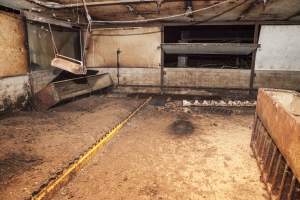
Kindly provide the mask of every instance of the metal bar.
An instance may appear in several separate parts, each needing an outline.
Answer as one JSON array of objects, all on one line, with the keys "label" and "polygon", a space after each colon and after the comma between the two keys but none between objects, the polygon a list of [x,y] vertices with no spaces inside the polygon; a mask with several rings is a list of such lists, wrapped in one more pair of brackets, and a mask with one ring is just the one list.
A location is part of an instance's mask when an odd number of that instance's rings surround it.
[{"label": "metal bar", "polygon": [[[163,90],[164,86],[164,78],[165,74],[164,67],[164,59],[165,59],[163,50],[161,48],[161,56],[160,71],[161,69],[160,74],[160,78],[161,94],[165,93],[164,92]],[[164,26],[161,26],[161,41],[163,44],[165,40],[164,33]]]},{"label": "metal bar", "polygon": [[[300,25],[300,21],[276,21],[272,20],[274,21],[204,21],[182,22],[156,22],[142,25],[145,27],[161,26],[162,25],[166,27],[183,26],[181,27],[190,26],[208,26],[225,25],[236,26],[234,25],[240,26],[244,26],[251,25],[255,26],[256,24],[261,25]],[[99,27],[102,28],[116,28],[123,27],[121,28],[128,27],[132,27],[132,24],[102,24],[100,25],[94,25],[95,28]]]},{"label": "metal bar", "polygon": [[271,161],[267,171],[267,175],[266,180],[267,182],[271,183],[272,180],[274,176],[276,167],[275,163],[277,163],[277,161],[279,158],[280,154],[277,148],[274,148],[272,155]]},{"label": "metal bar", "polygon": [[257,116],[257,124],[255,128],[255,132],[256,134],[255,133],[254,144],[252,145],[257,145],[257,141],[260,134],[259,129],[260,126],[262,126],[262,124],[259,118],[258,119],[258,114]]},{"label": "metal bar", "polygon": [[71,23],[67,21],[58,20],[44,16],[30,12],[26,11],[23,11],[24,14],[27,19],[28,20],[42,23],[53,24],[59,26],[70,28],[73,28],[77,26],[77,25]]},{"label": "metal bar", "polygon": [[257,44],[239,43],[163,43],[161,44],[162,48],[166,54],[217,54],[236,55],[248,55],[255,51],[259,46]]},{"label": "metal bar", "polygon": [[258,133],[257,140],[256,139],[255,148],[256,156],[258,156],[258,150],[263,136],[262,133],[261,129],[262,125],[262,124],[261,122],[257,128],[258,130],[257,129]]},{"label": "metal bar", "polygon": [[294,194],[293,196],[294,193],[297,180],[295,176],[293,176],[292,179],[291,183],[287,197],[288,200],[293,200],[294,198],[293,199]]},{"label": "metal bar", "polygon": [[24,31],[24,44],[26,49],[27,63],[27,70],[29,82],[30,93],[29,96],[30,96],[29,101],[33,109],[34,109],[34,105],[33,98],[32,98],[34,94],[34,89],[33,78],[31,72],[31,64],[30,49],[29,44],[28,29],[27,20],[23,12],[21,12],[22,19],[23,23]]},{"label": "metal bar", "polygon": [[266,137],[264,133],[263,129],[261,130],[262,134],[261,140],[258,147],[257,157],[258,155],[260,158],[260,162],[261,164],[262,152],[263,147],[264,149],[265,140],[266,142]]},{"label": "metal bar", "polygon": [[[218,90],[222,91],[226,90],[243,91],[249,91],[249,89],[247,88],[226,88],[214,87],[210,87],[192,86],[170,86],[164,85],[163,88],[176,89],[187,89],[204,90],[213,90],[218,91]],[[157,88],[162,86],[160,84],[156,85],[146,85],[140,84],[142,85],[132,84],[120,84],[120,86],[125,87],[153,87]],[[253,91],[257,91],[257,89],[253,89]]]},{"label": "metal bar", "polygon": [[262,166],[263,164],[262,169],[263,167],[266,163],[266,161],[268,157],[269,151],[271,144],[271,140],[268,134],[267,133],[266,131],[266,140],[262,153]]},{"label": "metal bar", "polygon": [[272,187],[271,185],[271,191],[273,194],[277,194],[279,191],[280,184],[283,176],[283,171],[281,165],[282,167],[283,158],[281,154],[279,155],[279,159],[277,160],[275,172],[273,179],[271,183]]},{"label": "metal bar", "polygon": [[257,130],[256,132],[258,121],[259,121],[258,118],[256,111],[255,113],[254,120],[254,124],[252,129],[252,133],[251,138],[250,145],[253,149],[253,145],[255,138],[256,140]]},{"label": "metal bar", "polygon": [[[185,9],[187,13],[194,11],[193,10],[193,1],[191,0],[185,0]],[[193,17],[193,15],[191,14],[189,14],[188,17]]]},{"label": "metal bar", "polygon": [[[250,82],[249,85],[250,89],[253,89],[254,84],[255,72],[255,62],[257,49],[255,49],[252,53],[251,70],[250,78]],[[259,28],[260,28],[259,24],[255,24],[254,37],[253,45],[254,43],[254,45],[258,45],[259,35]]]},{"label": "metal bar", "polygon": [[291,170],[288,165],[287,163],[286,163],[283,175],[282,181],[280,187],[279,199],[286,200],[288,197],[291,187],[293,177],[292,174]]},{"label": "metal bar", "polygon": [[119,48],[117,51],[117,86],[121,85],[120,84],[120,57],[119,59],[121,51]]},{"label": "metal bar", "polygon": [[292,196],[293,200],[295,200],[300,199],[300,185],[299,180],[296,180],[294,191]]},{"label": "metal bar", "polygon": [[264,168],[262,169],[265,173],[267,169],[268,169],[271,162],[272,156],[273,156],[274,148],[276,148],[275,144],[273,142],[271,138],[270,141],[269,146],[268,148],[266,157],[263,167]]},{"label": "metal bar", "polygon": [[[105,6],[112,5],[127,4],[146,3],[156,3],[159,1],[155,0],[109,0],[105,1],[102,1],[88,2],[87,1],[86,6]],[[84,3],[79,3],[63,4],[48,2],[37,0],[26,0],[28,1],[44,7],[51,9],[63,9],[80,7],[84,7]]]},{"label": "metal bar", "polygon": [[27,53],[26,51],[27,57],[27,72],[29,73],[31,72],[30,68],[31,64],[30,52],[29,43],[28,30],[27,23],[27,19],[23,12],[21,13],[23,25],[24,31],[24,45],[26,49]]},{"label": "metal bar", "polygon": [[286,163],[285,166],[282,178],[279,189],[279,192],[278,199],[282,199],[284,195],[283,192],[284,194],[286,179],[287,181],[288,166]]},{"label": "metal bar", "polygon": [[188,10],[192,9],[193,8],[193,4],[192,0],[185,0],[185,9]]},{"label": "metal bar", "polygon": [[60,54],[56,54],[57,57],[63,58],[70,61],[77,63],[81,65],[83,65],[82,61],[76,59],[66,56]]}]

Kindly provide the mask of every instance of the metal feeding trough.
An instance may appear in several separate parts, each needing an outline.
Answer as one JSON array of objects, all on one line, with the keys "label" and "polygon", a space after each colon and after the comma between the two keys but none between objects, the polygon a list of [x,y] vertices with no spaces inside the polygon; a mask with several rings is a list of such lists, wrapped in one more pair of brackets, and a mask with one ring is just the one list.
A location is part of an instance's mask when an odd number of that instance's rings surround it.
[{"label": "metal feeding trough", "polygon": [[77,78],[54,82],[50,83],[36,94],[34,99],[36,108],[40,110],[46,110],[60,102],[69,99],[103,89],[112,86],[113,82],[109,74],[101,74],[97,75],[94,75]]},{"label": "metal feeding trough", "polygon": [[298,93],[292,91],[269,89],[260,89],[258,93],[255,120],[251,142],[251,147],[257,160],[262,173],[262,180],[266,185],[272,199],[286,200],[296,200],[300,199],[300,138],[300,117],[299,113],[300,105],[300,97]]},{"label": "metal feeding trough", "polygon": [[86,68],[84,67],[82,62],[71,58],[60,55],[57,55],[51,62],[51,66],[54,67],[70,72],[74,74],[86,74]]}]

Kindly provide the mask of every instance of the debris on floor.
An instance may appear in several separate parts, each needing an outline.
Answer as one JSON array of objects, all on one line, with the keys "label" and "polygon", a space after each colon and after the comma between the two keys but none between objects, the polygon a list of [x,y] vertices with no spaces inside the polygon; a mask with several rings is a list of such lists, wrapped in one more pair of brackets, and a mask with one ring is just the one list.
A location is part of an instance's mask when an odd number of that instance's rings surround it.
[{"label": "debris on floor", "polygon": [[246,101],[236,100],[226,100],[228,101],[222,100],[217,101],[215,100],[177,100],[167,99],[166,101],[160,104],[156,104],[158,110],[162,110],[170,112],[180,112],[187,113],[191,114],[195,116],[200,115],[207,113],[211,113],[224,115],[239,114],[253,114],[255,110],[256,101],[244,100]]},{"label": "debris on floor", "polygon": [[260,180],[260,175],[255,160],[251,155],[249,144],[251,133],[249,126],[252,122],[254,115],[234,115],[226,117],[210,114],[204,115],[200,118],[184,113],[167,112],[162,110],[157,110],[157,106],[149,105],[143,110],[125,127],[121,130],[117,137],[92,159],[84,169],[66,186],[54,196],[53,200],[82,199],[106,199],[111,200],[118,199],[139,200],[143,199],[164,200],[183,199],[200,200],[233,199],[248,200],[252,199],[261,200],[266,200],[268,197],[263,184]]},{"label": "debris on floor", "polygon": [[251,101],[245,100],[247,101],[233,100],[234,101],[230,100],[226,101],[222,100],[218,101],[214,100],[204,100],[200,101],[196,100],[193,102],[194,101],[183,100],[182,103],[182,105],[187,107],[192,106],[212,106],[229,107],[255,107],[256,105],[256,101]]}]

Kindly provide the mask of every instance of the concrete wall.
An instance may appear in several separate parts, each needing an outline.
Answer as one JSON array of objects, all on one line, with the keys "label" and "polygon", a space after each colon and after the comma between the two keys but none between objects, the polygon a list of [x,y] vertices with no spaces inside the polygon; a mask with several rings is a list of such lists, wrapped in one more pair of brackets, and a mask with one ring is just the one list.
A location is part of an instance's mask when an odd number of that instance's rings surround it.
[{"label": "concrete wall", "polygon": [[300,71],[300,25],[262,25],[259,38],[259,43],[262,46],[258,49],[256,57],[256,70],[269,70],[292,71]]},{"label": "concrete wall", "polygon": [[125,67],[135,67],[158,68],[160,64],[161,60],[161,52],[160,48],[161,38],[161,34],[160,27],[137,27],[133,28],[102,29],[93,32],[89,42],[87,57],[87,67],[117,67],[117,50],[120,49],[121,50],[120,57],[120,66]]},{"label": "concrete wall", "polygon": [[273,71],[269,70],[255,70],[254,88],[272,88],[285,89],[296,90],[300,91],[300,71],[285,71],[277,70]]},{"label": "concrete wall", "polygon": [[29,79],[28,75],[22,75],[20,76],[10,77],[4,78],[0,78],[0,113],[6,111],[10,111],[18,109],[25,107],[29,99],[30,89]]},{"label": "concrete wall", "polygon": [[[145,86],[149,92],[159,91],[157,88],[161,86],[161,68],[159,67],[161,62],[160,57],[161,49],[156,48],[159,44],[161,39],[159,26],[155,28],[150,28],[105,29],[95,33],[90,44],[88,54],[88,66],[93,67],[101,72],[107,72],[111,73],[115,83],[117,83],[116,54],[117,49],[120,48],[122,52],[120,56],[120,85]],[[266,87],[288,89],[300,90],[300,73],[297,72],[300,64],[297,60],[300,54],[299,49],[299,45],[291,47],[290,40],[294,41],[296,45],[299,38],[295,38],[295,32],[299,29],[295,26],[290,26],[286,28],[294,34],[281,35],[281,33],[272,33],[263,26],[262,33],[260,41],[262,45],[257,57],[254,84],[254,88]],[[165,87],[186,87],[233,89],[250,89],[250,70],[228,69],[190,68],[178,68],[164,68],[163,83]],[[284,57],[286,65],[281,65],[281,67],[274,68],[276,62],[280,62],[274,55],[279,53],[274,51],[282,51],[281,55],[276,55],[279,57]],[[270,41],[265,39],[268,37],[273,37],[273,44],[279,36],[281,37],[278,48],[272,49],[270,45]],[[139,34],[151,31],[156,32],[149,35]],[[263,58],[267,58],[267,63],[262,65]],[[284,29],[285,26],[269,26],[275,28],[282,27]],[[292,54],[290,55],[284,54],[284,50]],[[261,70],[263,67],[271,70]],[[272,34],[276,35],[275,39]]]},{"label": "concrete wall", "polygon": [[25,34],[24,25],[23,21],[21,17],[15,14],[0,11],[0,76],[0,113],[7,110],[12,110],[22,108],[27,104],[29,97],[30,92],[29,85],[29,79],[27,74],[28,68],[28,62],[27,51],[25,47]]},{"label": "concrete wall", "polygon": [[171,86],[194,87],[198,87],[221,88],[238,88],[242,89],[249,88],[250,76],[250,70],[223,69],[218,69],[196,68],[165,68],[166,73],[164,80],[166,86]]},{"label": "concrete wall", "polygon": [[[164,68],[163,83],[165,87],[182,87],[182,90],[195,87],[202,88],[236,89],[249,89],[250,83],[250,70],[221,69],[179,68]],[[129,68],[120,68],[120,85],[143,86],[145,91],[154,92],[152,91],[160,92],[159,88],[161,85],[161,69]],[[255,71],[254,88],[259,88],[263,87],[272,88],[279,88],[283,89],[300,90],[300,72],[280,71],[266,71],[258,70]],[[117,68],[94,68],[101,73],[110,73],[115,84],[117,84]],[[148,86],[153,86],[152,88]]]}]

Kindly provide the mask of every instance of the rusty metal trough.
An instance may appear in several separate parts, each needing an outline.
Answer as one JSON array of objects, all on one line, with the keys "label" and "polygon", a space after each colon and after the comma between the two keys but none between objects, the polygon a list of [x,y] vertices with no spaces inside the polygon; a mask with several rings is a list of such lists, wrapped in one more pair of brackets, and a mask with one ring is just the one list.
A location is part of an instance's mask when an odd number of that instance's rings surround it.
[{"label": "rusty metal trough", "polygon": [[49,84],[35,95],[35,103],[36,107],[40,110],[46,110],[60,102],[67,99],[74,98],[74,97],[86,94],[112,86],[113,82],[109,74],[97,74],[99,75],[94,75],[71,79],[61,81],[53,82]]},{"label": "rusty metal trough", "polygon": [[299,107],[300,97],[299,93],[292,91],[269,89],[260,89],[258,93],[255,120],[251,141],[251,147],[258,162],[258,164],[262,173],[261,179],[266,185],[272,199],[289,200],[293,200],[300,199],[300,126],[300,116]]}]

